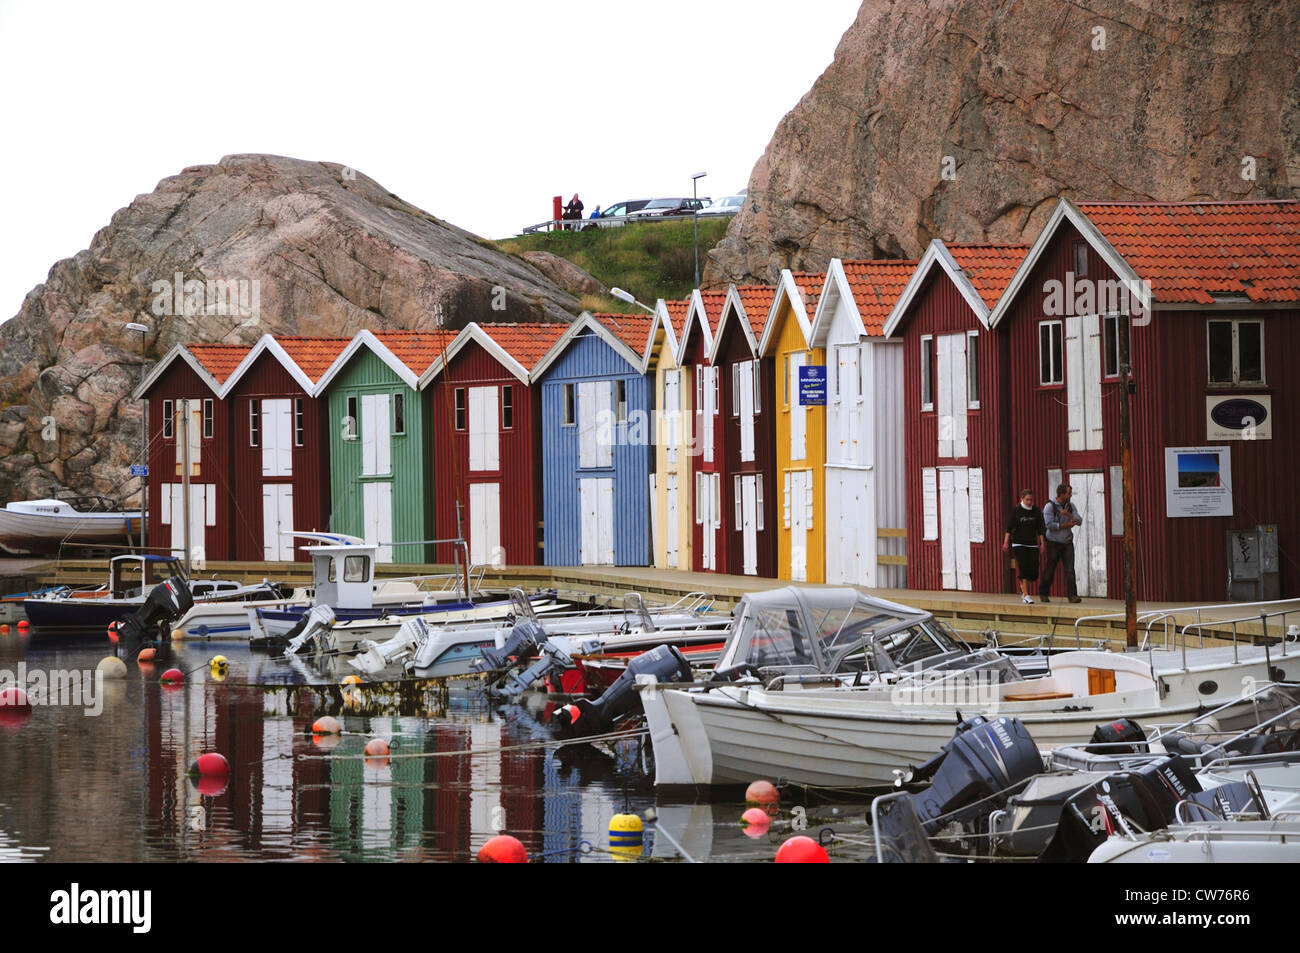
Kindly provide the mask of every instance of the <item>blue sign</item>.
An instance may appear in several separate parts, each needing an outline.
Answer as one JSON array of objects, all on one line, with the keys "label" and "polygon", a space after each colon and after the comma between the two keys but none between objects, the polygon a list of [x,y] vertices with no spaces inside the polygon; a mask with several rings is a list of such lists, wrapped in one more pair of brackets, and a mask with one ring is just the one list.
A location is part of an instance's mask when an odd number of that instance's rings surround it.
[{"label": "blue sign", "polygon": [[149,469],[147,465],[131,465],[130,470],[130,476],[135,477],[147,477],[149,474]]},{"label": "blue sign", "polygon": [[827,389],[827,370],[825,365],[800,366],[798,375],[799,393],[799,404],[803,406],[822,406],[826,405]]}]

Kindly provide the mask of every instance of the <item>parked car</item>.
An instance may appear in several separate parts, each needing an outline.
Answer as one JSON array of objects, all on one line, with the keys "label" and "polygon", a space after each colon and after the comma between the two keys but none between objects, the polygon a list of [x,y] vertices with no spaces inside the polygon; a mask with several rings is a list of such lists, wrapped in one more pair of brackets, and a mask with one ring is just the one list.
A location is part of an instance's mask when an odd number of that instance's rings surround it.
[{"label": "parked car", "polygon": [[651,200],[641,199],[624,201],[602,208],[601,212],[602,218],[613,217],[621,217],[640,210],[647,206]]},{"label": "parked car", "polygon": [[633,220],[679,215],[689,215],[706,207],[709,201],[708,197],[698,198],[659,198],[653,200],[640,210],[631,214],[629,218]]},{"label": "parked car", "polygon": [[700,217],[732,215],[740,211],[744,204],[746,196],[742,194],[725,196],[713,202],[698,213]]}]

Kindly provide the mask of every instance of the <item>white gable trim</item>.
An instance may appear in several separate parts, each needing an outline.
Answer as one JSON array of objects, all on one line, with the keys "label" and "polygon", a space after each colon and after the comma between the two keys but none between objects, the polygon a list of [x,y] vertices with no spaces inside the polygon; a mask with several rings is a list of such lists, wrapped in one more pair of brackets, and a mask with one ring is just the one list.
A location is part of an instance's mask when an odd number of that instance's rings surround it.
[{"label": "white gable trim", "polygon": [[985,329],[990,327],[989,316],[990,310],[971,282],[967,274],[956,261],[941,239],[933,239],[930,243],[886,321],[883,330],[884,336],[891,337],[898,328],[916,296],[924,284],[932,268],[937,266],[942,268]]},{"label": "white gable trim", "polygon": [[810,339],[813,347],[825,348],[831,327],[836,319],[839,310],[836,306],[842,301],[847,307],[846,314],[856,338],[866,337],[865,327],[843,267],[841,259],[835,258],[829,263],[826,281],[821,292],[811,325]]},{"label": "white gable trim", "polygon": [[1149,313],[1153,303],[1145,286],[1141,285],[1137,274],[1092,222],[1069,199],[1061,198],[1051,216],[1010,281],[990,315],[987,326],[991,328],[996,327],[1006,314],[1042,255],[1055,236],[1062,222],[1068,221],[1103,259],[1119,279],[1136,283],[1138,298]]},{"label": "white gable trim", "polygon": [[439,375],[461,349],[471,341],[477,342],[486,351],[513,376],[525,385],[529,383],[528,370],[493,338],[489,332],[475,322],[470,322],[450,343],[443,354],[437,358],[419,379],[419,389],[425,388]]},{"label": "white gable trim", "polygon": [[246,374],[261,355],[268,352],[274,357],[308,396],[316,397],[316,385],[275,339],[270,333],[265,333],[257,342],[228,378],[218,394],[223,400],[230,394],[240,379]]},{"label": "white gable trim", "polygon": [[189,365],[217,397],[222,397],[221,386],[211,374],[203,367],[195,356],[183,345],[177,344],[159,360],[151,371],[132,393],[132,399],[143,399],[170,365],[177,359],[182,359]]},{"label": "white gable trim", "polygon": [[686,322],[678,344],[676,359],[677,366],[682,366],[692,329],[698,325],[700,331],[704,336],[704,351],[707,355],[712,352],[714,336],[708,325],[708,321],[700,290],[697,288],[692,291]]},{"label": "white gable trim", "polygon": [[363,346],[368,348],[406,384],[414,390],[419,390],[419,380],[413,371],[399,359],[368,329],[361,329],[317,383],[314,397],[322,394],[335,378]]},{"label": "white gable trim", "polygon": [[802,296],[790,269],[783,269],[777,286],[777,290],[771,305],[759,345],[759,356],[767,356],[772,341],[778,332],[775,331],[776,317],[780,312],[783,301],[789,301],[791,309],[798,323],[806,345],[810,347],[811,325]]},{"label": "white gable trim", "polygon": [[531,380],[536,381],[540,379],[578,336],[587,332],[594,333],[601,338],[622,357],[635,370],[639,372],[644,362],[644,355],[637,355],[610,330],[588,312],[584,311],[559,338],[548,352],[532,369]]}]

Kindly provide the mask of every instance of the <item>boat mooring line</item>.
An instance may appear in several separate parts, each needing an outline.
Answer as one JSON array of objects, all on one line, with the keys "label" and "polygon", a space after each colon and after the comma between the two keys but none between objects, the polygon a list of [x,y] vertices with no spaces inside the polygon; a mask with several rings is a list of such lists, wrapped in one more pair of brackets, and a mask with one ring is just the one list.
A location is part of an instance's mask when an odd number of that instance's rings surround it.
[{"label": "boat mooring line", "polygon": [[[576,744],[584,744],[600,741],[637,738],[649,734],[648,729],[639,729],[632,731],[618,732],[581,738],[541,741],[515,745],[466,750],[423,752],[391,752],[385,755],[347,754],[316,754],[301,752],[295,756],[298,761],[317,760],[387,759],[454,757],[468,757],[547,748],[559,748]],[[375,733],[366,733],[373,737]]]}]

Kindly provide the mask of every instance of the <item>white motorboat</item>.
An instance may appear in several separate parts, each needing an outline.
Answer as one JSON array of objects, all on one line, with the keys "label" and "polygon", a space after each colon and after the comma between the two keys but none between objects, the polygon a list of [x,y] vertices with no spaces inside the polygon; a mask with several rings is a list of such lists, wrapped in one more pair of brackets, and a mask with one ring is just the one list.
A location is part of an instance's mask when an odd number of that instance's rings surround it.
[{"label": "white motorboat", "polygon": [[1141,832],[1129,829],[1113,835],[1093,851],[1088,859],[1088,863],[1300,863],[1300,814],[1291,812],[1265,820],[1215,820],[1176,824],[1155,832]]},{"label": "white motorboat", "polygon": [[121,544],[139,536],[141,515],[139,510],[119,510],[109,501],[99,498],[52,499],[12,502],[0,510],[0,550],[14,554],[54,555],[63,543]]},{"label": "white motorboat", "polygon": [[869,787],[890,783],[899,771],[928,759],[950,739],[954,724],[975,714],[1018,717],[1043,749],[1085,742],[1099,722],[1125,717],[1169,723],[1224,704],[1221,726],[1231,727],[1235,715],[1248,719],[1254,706],[1240,702],[1243,682],[1264,685],[1280,672],[1287,681],[1300,681],[1300,652],[1268,654],[1265,648],[1192,650],[1162,658],[1086,649],[1052,655],[1048,674],[1023,679],[1010,660],[989,649],[971,651],[930,614],[866,596],[852,589],[789,589],[747,594],[737,612],[737,622],[712,683],[664,689],[648,678],[640,687],[654,749],[656,785],[702,786],[746,783],[756,778],[784,778],[810,785]]}]

